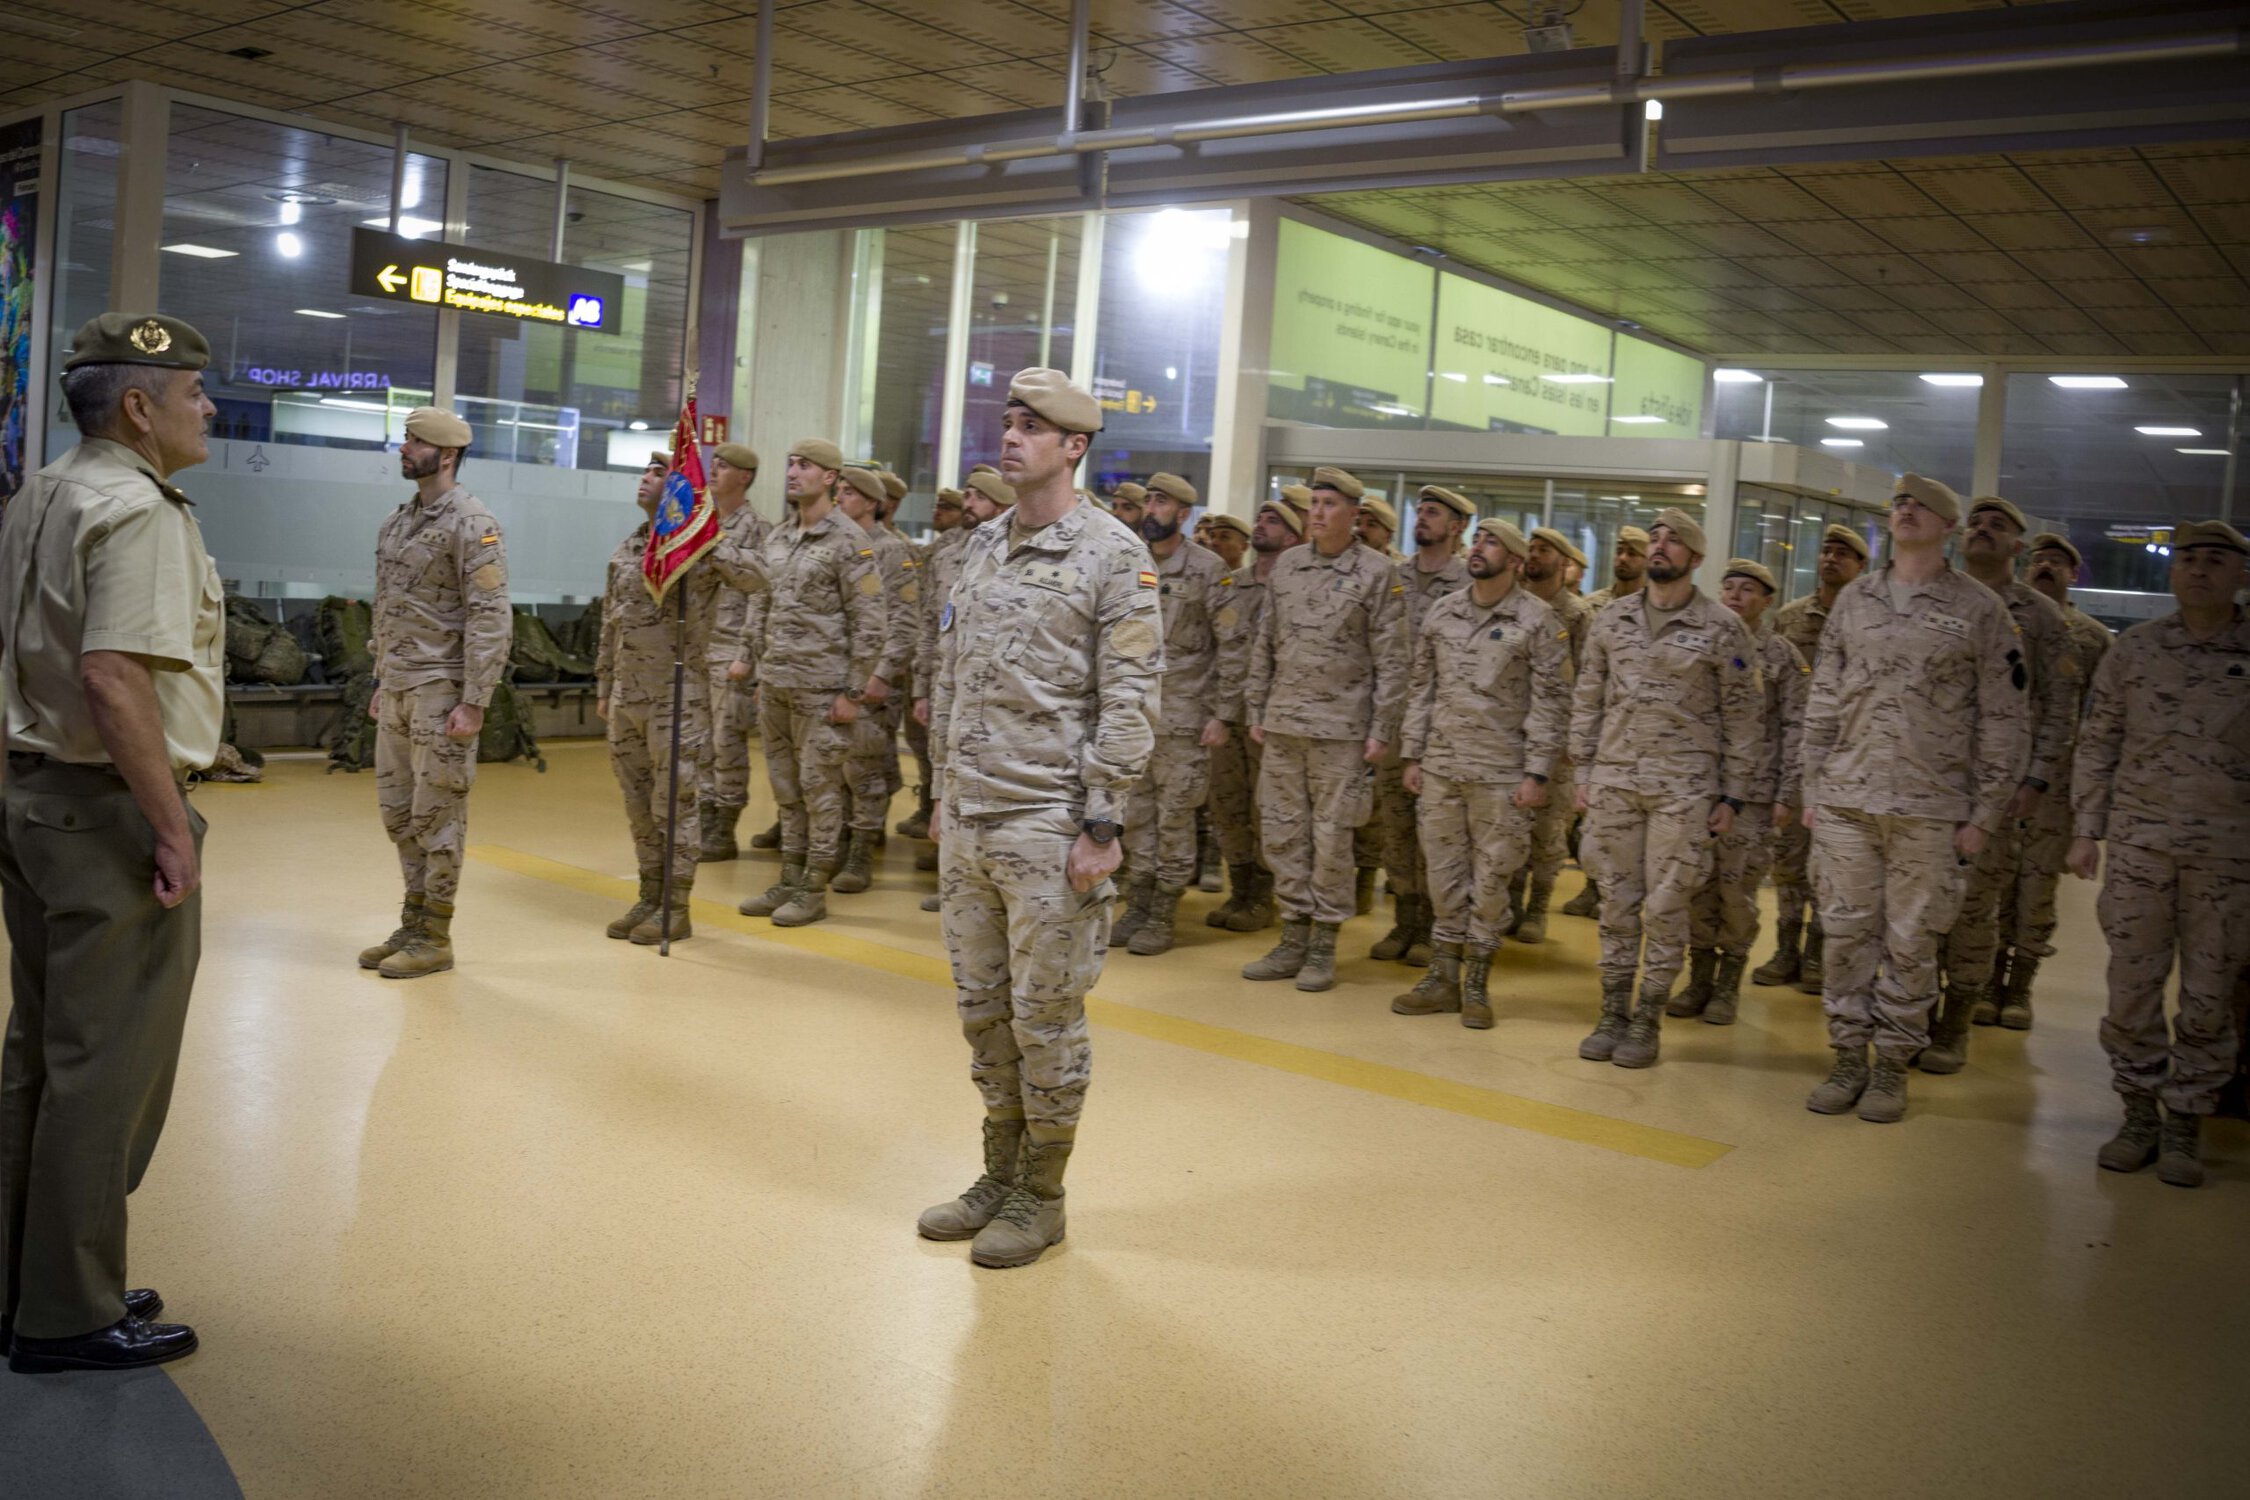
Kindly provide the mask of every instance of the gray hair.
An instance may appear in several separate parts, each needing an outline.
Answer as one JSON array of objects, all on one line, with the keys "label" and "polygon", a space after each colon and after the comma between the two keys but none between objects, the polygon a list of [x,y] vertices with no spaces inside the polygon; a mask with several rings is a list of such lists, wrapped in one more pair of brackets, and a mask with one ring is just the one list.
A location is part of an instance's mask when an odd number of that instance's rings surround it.
[{"label": "gray hair", "polygon": [[124,363],[87,363],[64,372],[60,381],[73,421],[84,436],[106,436],[117,423],[122,398],[128,390],[138,389],[154,400],[161,400],[160,369],[152,366]]}]

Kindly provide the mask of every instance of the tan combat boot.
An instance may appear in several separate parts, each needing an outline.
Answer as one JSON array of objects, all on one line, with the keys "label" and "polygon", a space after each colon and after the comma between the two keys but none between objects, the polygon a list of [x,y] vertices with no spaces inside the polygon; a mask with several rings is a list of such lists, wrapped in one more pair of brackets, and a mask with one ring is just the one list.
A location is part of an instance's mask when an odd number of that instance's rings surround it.
[{"label": "tan combat boot", "polygon": [[2040,963],[2039,956],[2018,950],[2009,966],[2005,984],[1999,995],[1998,1023],[2005,1029],[2023,1031],[2032,1029],[2031,989]]},{"label": "tan combat boot", "polygon": [[854,894],[866,891],[872,883],[873,865],[874,831],[855,829],[850,832],[841,868],[828,884],[828,888],[843,894]]},{"label": "tan combat boot", "polygon": [[1771,959],[1751,974],[1753,984],[1764,987],[1794,984],[1800,974],[1801,958],[1799,942],[1802,924],[1797,921],[1780,924],[1777,934],[1777,948]]},{"label": "tan combat boot", "polygon": [[630,939],[635,945],[654,946],[666,940],[677,941],[691,937],[693,933],[690,912],[692,881],[675,878],[670,893],[668,928],[659,892],[659,902],[651,907],[650,915],[631,931]]},{"label": "tan combat boot", "polygon": [[1416,898],[1408,895],[1399,895],[1394,898],[1394,922],[1387,932],[1370,947],[1369,957],[1383,961],[1401,961],[1413,940]]},{"label": "tan combat boot", "polygon": [[1525,905],[1510,935],[1517,942],[1528,944],[1539,944],[1544,942],[1546,936],[1548,907],[1553,887],[1553,879],[1547,876],[1534,875],[1530,878]]},{"label": "tan combat boot", "polygon": [[[742,915],[771,917],[794,898],[805,877],[805,863],[800,859],[785,861],[778,881],[761,894],[747,899],[738,905],[738,910]],[[648,901],[653,911],[654,899],[652,895]]]},{"label": "tan combat boot", "polygon": [[1701,1019],[1709,1025],[1733,1025],[1737,1019],[1740,985],[1747,959],[1741,955],[1721,955],[1718,960],[1709,1003],[1703,1011]]},{"label": "tan combat boot", "polygon": [[1151,903],[1154,897],[1155,885],[1153,877],[1133,876],[1126,881],[1124,887],[1125,908],[1113,918],[1108,946],[1114,948],[1127,947],[1148,919]]},{"label": "tan combat boot", "polygon": [[1251,872],[1250,893],[1241,909],[1224,921],[1225,930],[1244,933],[1263,930],[1273,924],[1278,917],[1274,878],[1271,871],[1253,862],[1248,868]]},{"label": "tan combat boot", "polygon": [[1689,982],[1667,1003],[1666,1014],[1675,1017],[1692,1017],[1702,1014],[1712,998],[1714,973],[1718,956],[1716,950],[1694,948],[1690,953]]},{"label": "tan combat boot", "polygon": [[1205,923],[1212,928],[1225,929],[1230,918],[1242,910],[1253,888],[1255,866],[1250,864],[1231,864],[1227,867],[1228,883],[1228,899],[1206,914]]},{"label": "tan combat boot", "polygon": [[899,835],[916,840],[927,840],[932,807],[931,790],[926,784],[916,788],[916,811],[894,825]]},{"label": "tan combat boot", "polygon": [[450,939],[450,922],[455,909],[451,904],[428,900],[425,904],[422,922],[407,943],[379,964],[377,972],[386,979],[411,979],[453,969],[455,961]]},{"label": "tan combat boot", "polygon": [[639,894],[636,903],[624,914],[607,925],[605,931],[608,938],[620,940],[628,939],[635,928],[655,912],[659,899],[661,883],[659,878],[642,876],[639,883]]},{"label": "tan combat boot", "polygon": [[2126,1173],[2138,1171],[2157,1158],[2163,1128],[2157,1097],[2152,1093],[2136,1091],[2123,1095],[2124,1119],[2116,1135],[2102,1146],[2097,1154],[2098,1166],[2108,1170]]},{"label": "tan combat boot", "polygon": [[1401,962],[1417,968],[1426,966],[1431,957],[1432,933],[1434,922],[1434,905],[1426,895],[1417,895],[1411,898],[1414,908],[1414,917],[1406,950],[1400,957]]},{"label": "tan combat boot", "polygon": [[1997,954],[1991,980],[1971,1014],[1972,1026],[1990,1027],[1997,1024],[2001,998],[2007,987],[2011,966],[2009,950],[2004,945]]},{"label": "tan combat boot", "polygon": [[738,858],[739,854],[735,828],[741,809],[706,801],[699,805],[701,835],[697,857],[699,862],[725,862]]},{"label": "tan combat boot", "polygon": [[1026,1129],[1023,1118],[987,1117],[983,1123],[983,1174],[956,1199],[926,1209],[917,1220],[917,1232],[924,1238],[946,1242],[970,1238],[988,1225],[1016,1182],[1020,1147]]},{"label": "tan combat boot", "polygon": [[1802,993],[1815,996],[1822,995],[1824,987],[1824,934],[1816,923],[1809,926],[1804,938],[1795,987]]},{"label": "tan combat boot", "polygon": [[1859,1045],[1835,1048],[1836,1058],[1831,1075],[1808,1096],[1807,1107],[1809,1111],[1830,1115],[1842,1114],[1853,1108],[1867,1089],[1870,1077],[1867,1046]]},{"label": "tan combat boot", "polygon": [[975,1236],[970,1257],[978,1265],[990,1268],[1013,1268],[1033,1263],[1050,1247],[1065,1238],[1063,1175],[1074,1143],[1069,1139],[1038,1142],[1027,1129],[1022,1145],[1016,1182],[990,1220]]},{"label": "tan combat boot", "polygon": [[1177,910],[1185,888],[1157,885],[1151,897],[1143,925],[1132,936],[1127,946],[1130,953],[1143,956],[1161,955],[1174,947]]},{"label": "tan combat boot", "polygon": [[785,903],[771,914],[772,923],[778,927],[798,927],[824,920],[828,915],[825,897],[831,874],[824,866],[810,866],[804,872]]},{"label": "tan combat boot", "polygon": [[1578,917],[1598,919],[1599,911],[1599,896],[1597,884],[1589,874],[1581,891],[1561,908],[1563,914]]},{"label": "tan combat boot", "polygon": [[1311,923],[1309,919],[1291,916],[1284,919],[1280,937],[1275,947],[1266,955],[1245,965],[1241,971],[1242,978],[1252,980],[1293,979],[1305,964],[1310,939]]},{"label": "tan combat boot", "polygon": [[1458,1011],[1462,1004],[1460,982],[1463,947],[1458,943],[1440,942],[1435,947],[1427,969],[1421,980],[1411,989],[1394,997],[1390,1007],[1394,1014],[1409,1016],[1430,1015]]},{"label": "tan combat boot", "polygon": [[1303,963],[1295,974],[1295,988],[1307,992],[1321,992],[1332,988],[1335,982],[1335,953],[1339,924],[1315,921],[1311,926]]},{"label": "tan combat boot", "polygon": [[1520,926],[1527,909],[1527,895],[1529,875],[1528,867],[1520,867],[1508,883],[1509,914],[1501,933],[1502,937],[1513,936]]},{"label": "tan combat boot", "polygon": [[1487,990],[1487,983],[1494,952],[1491,946],[1472,945],[1467,948],[1461,969],[1460,1012],[1462,1026],[1471,1029],[1489,1029],[1495,1024]]},{"label": "tan combat boot", "polygon": [[1637,1070],[1655,1065],[1660,1059],[1661,1029],[1667,1002],[1665,993],[1645,990],[1639,997],[1625,1036],[1617,1044],[1611,1059],[1614,1065]]},{"label": "tan combat boot", "polygon": [[2158,1179],[2169,1185],[2192,1188],[2202,1185],[2205,1175],[2199,1152],[2200,1116],[2167,1109],[2163,1115],[2157,1170]]},{"label": "tan combat boot", "polygon": [[1629,976],[1615,979],[1604,976],[1602,980],[1602,1013],[1596,1028],[1579,1046],[1579,1055],[1583,1060],[1609,1062],[1629,1029],[1632,1006],[1633,979]]},{"label": "tan combat boot", "polygon": [[1866,1089],[1859,1101],[1858,1118],[1873,1123],[1892,1123],[1901,1120],[1906,1112],[1908,1062],[1903,1057],[1886,1057],[1878,1054],[1873,1061]]},{"label": "tan combat boot", "polygon": [[1368,915],[1373,909],[1376,892],[1376,879],[1378,871],[1375,867],[1361,866],[1355,870],[1354,901],[1354,915]]},{"label": "tan combat boot", "polygon": [[750,841],[750,846],[753,850],[768,851],[780,849],[782,842],[782,829],[778,820],[767,829],[753,836]]},{"label": "tan combat boot", "polygon": [[1916,1064],[1925,1074],[1942,1075],[1957,1073],[1965,1066],[1971,1028],[1970,1017],[1976,1005],[1983,997],[1983,987],[1969,984],[1947,984],[1936,1023],[1931,1027],[1929,1042],[1919,1056]]},{"label": "tan combat boot", "polygon": [[402,905],[399,927],[384,941],[361,951],[358,957],[358,966],[364,969],[377,969],[383,961],[407,945],[423,919],[425,898],[421,892],[410,892],[405,895]]},{"label": "tan combat boot", "polygon": [[937,913],[943,909],[940,894],[933,892],[922,898],[919,909],[924,912]]}]

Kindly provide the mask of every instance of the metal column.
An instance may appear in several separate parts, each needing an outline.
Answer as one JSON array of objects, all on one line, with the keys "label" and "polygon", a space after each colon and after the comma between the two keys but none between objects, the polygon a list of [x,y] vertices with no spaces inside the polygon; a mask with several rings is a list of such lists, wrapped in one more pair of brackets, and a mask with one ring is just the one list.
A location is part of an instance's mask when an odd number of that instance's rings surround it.
[{"label": "metal column", "polygon": [[958,224],[947,328],[938,463],[938,484],[951,484],[958,475],[962,456],[969,340],[973,313],[972,295],[977,222],[966,219]]},{"label": "metal column", "polygon": [[170,109],[168,92],[154,84],[136,81],[125,85],[120,104],[120,153],[117,172],[109,308],[127,311],[155,311],[159,306],[165,182]]},{"label": "metal column", "polygon": [[2006,413],[2006,375],[2001,366],[1988,364],[1982,368],[1983,383],[1979,391],[1979,405],[1971,480],[1971,496],[1998,493]]}]

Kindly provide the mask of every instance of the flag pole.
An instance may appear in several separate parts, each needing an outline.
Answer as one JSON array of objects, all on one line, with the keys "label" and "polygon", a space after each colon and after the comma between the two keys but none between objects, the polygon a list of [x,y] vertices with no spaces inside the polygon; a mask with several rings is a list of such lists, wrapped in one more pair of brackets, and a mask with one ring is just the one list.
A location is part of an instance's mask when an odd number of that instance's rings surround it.
[{"label": "flag pole", "polygon": [[668,762],[668,802],[664,861],[660,900],[661,905],[659,957],[669,957],[670,908],[679,811],[679,761],[682,737],[682,717],[684,705],[685,661],[684,653],[687,598],[687,589],[676,590],[672,708]]}]

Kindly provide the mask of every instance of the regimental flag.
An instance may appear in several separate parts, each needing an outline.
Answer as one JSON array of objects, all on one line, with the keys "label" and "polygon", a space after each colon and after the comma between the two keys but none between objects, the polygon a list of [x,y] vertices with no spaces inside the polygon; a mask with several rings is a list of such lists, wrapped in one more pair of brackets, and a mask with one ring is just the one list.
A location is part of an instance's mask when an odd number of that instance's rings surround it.
[{"label": "regimental flag", "polygon": [[691,382],[673,437],[671,465],[656,509],[643,561],[644,582],[656,603],[661,604],[677,578],[716,544],[721,534],[720,519],[706,492],[706,477],[697,442],[698,422],[694,389]]}]

